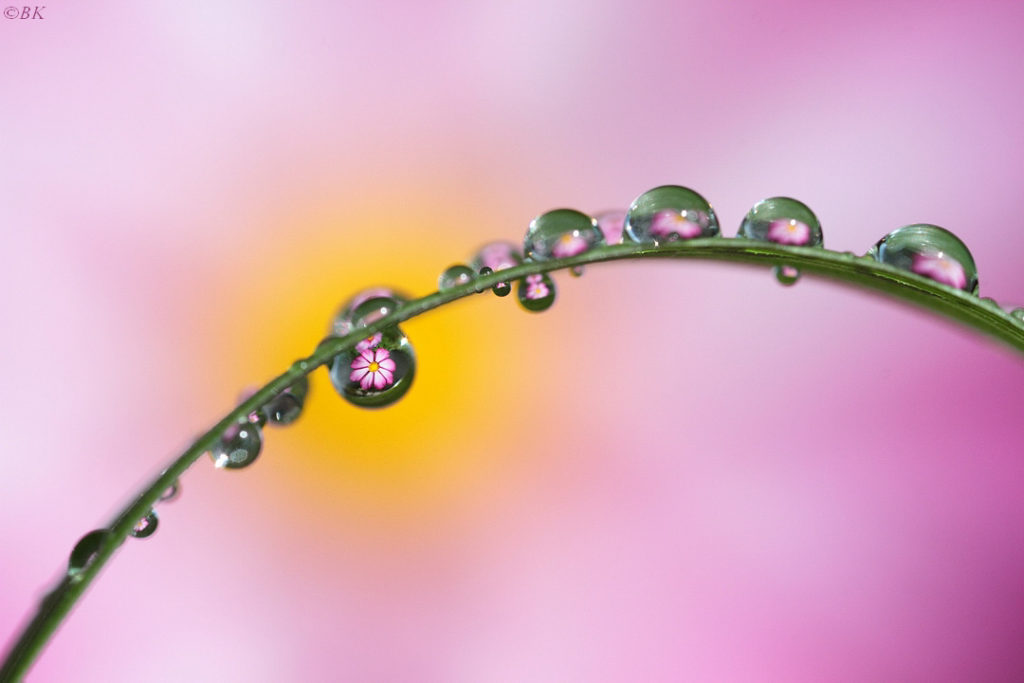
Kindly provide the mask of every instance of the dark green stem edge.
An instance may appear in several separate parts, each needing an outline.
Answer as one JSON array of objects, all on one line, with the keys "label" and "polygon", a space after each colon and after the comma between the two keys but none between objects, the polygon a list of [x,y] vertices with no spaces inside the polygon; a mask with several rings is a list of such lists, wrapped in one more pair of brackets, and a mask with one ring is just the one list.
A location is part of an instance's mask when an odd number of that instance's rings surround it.
[{"label": "dark green stem edge", "polygon": [[1024,355],[1024,322],[1018,321],[995,303],[908,272],[850,253],[838,253],[819,248],[792,247],[738,238],[704,238],[657,246],[632,244],[604,246],[571,258],[529,263],[477,278],[474,282],[407,302],[396,312],[360,330],[343,337],[327,337],[308,358],[297,360],[291,367],[232,410],[168,466],[127,505],[107,527],[109,532],[89,566],[73,576],[65,575],[43,599],[38,610],[11,647],[0,670],[0,682],[16,680],[23,676],[72,607],[128,536],[135,523],[152,509],[160,497],[203,453],[211,449],[221,432],[276,396],[288,386],[365,337],[450,302],[489,289],[498,282],[513,281],[528,275],[607,261],[641,258],[701,259],[767,266],[787,265],[799,268],[802,274],[810,274],[878,292],[902,300],[951,319],[991,337]]}]

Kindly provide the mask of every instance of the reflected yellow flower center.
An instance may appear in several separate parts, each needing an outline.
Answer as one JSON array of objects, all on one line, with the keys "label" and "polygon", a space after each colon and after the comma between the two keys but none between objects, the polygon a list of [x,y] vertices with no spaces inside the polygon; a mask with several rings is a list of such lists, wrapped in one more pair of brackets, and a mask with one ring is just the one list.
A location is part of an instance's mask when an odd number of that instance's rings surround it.
[{"label": "reflected yellow flower center", "polygon": [[368,371],[372,373],[374,373],[378,371],[379,367],[379,363],[375,362],[371,362],[368,367]]}]

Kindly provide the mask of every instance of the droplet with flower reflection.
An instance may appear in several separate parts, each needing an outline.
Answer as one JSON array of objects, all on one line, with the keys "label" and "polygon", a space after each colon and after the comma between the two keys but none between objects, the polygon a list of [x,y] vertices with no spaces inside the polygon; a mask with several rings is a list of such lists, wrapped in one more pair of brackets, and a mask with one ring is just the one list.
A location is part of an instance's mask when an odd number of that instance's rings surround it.
[{"label": "droplet with flower reflection", "polygon": [[773,197],[759,201],[746,215],[741,223],[738,233],[738,237],[793,246],[814,246],[819,247],[823,245],[823,235],[820,223],[811,209],[798,200],[787,197]]},{"label": "droplet with flower reflection", "polygon": [[973,258],[965,244],[951,232],[933,224],[913,224],[896,229],[878,241],[866,255],[878,261],[932,279],[942,284],[974,294],[978,293],[978,273]]},{"label": "droplet with flower reflection", "polygon": [[535,261],[568,258],[582,254],[605,243],[603,234],[595,219],[574,209],[557,209],[538,216],[531,223],[524,239],[524,255]]},{"label": "droplet with flower reflection", "polygon": [[625,232],[632,242],[657,245],[682,240],[718,236],[721,231],[714,211],[706,199],[691,189],[682,186],[666,185],[649,190],[635,199],[628,210],[625,221]]},{"label": "droplet with flower reflection", "polygon": [[526,311],[539,312],[549,309],[556,300],[556,290],[554,280],[546,273],[539,273],[526,276],[519,281],[517,295],[520,304]]},{"label": "droplet with flower reflection", "polygon": [[132,537],[139,538],[146,538],[155,533],[159,523],[159,519],[155,510],[150,510],[147,514],[136,523],[129,533]]}]

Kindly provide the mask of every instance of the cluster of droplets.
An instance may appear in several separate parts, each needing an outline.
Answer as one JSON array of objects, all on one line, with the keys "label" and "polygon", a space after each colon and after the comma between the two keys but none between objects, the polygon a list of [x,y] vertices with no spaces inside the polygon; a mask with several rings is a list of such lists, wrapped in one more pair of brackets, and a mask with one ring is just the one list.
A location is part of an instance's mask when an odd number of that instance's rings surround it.
[{"label": "cluster of droplets", "polygon": [[[479,294],[489,289],[500,298],[509,295],[515,286],[519,303],[527,312],[547,311],[555,302],[557,286],[547,271],[514,278],[493,279],[494,274],[526,264],[579,257],[601,247],[630,243],[657,247],[690,240],[722,237],[718,217],[707,199],[687,187],[668,185],[652,189],[638,196],[627,209],[606,210],[592,216],[573,209],[557,209],[538,216],[530,223],[521,248],[502,240],[483,245],[468,262],[451,265],[439,275],[438,286],[442,293],[467,287]],[[410,298],[387,287],[376,287],[362,291],[346,302],[335,316],[322,346],[367,328],[367,333],[349,348],[342,348],[328,363],[331,384],[345,400],[364,409],[392,405],[408,392],[415,375],[416,357],[408,338],[396,324],[382,327],[376,323],[398,311]],[[978,274],[972,255],[960,239],[946,229],[930,224],[913,224],[894,230],[879,240],[864,257],[975,295],[978,291]],[[304,376],[222,432],[209,453],[216,468],[241,469],[253,463],[261,452],[264,426],[294,423],[302,411],[310,385]],[[823,234],[820,222],[810,208],[792,197],[772,197],[756,203],[741,221],[736,238],[794,247],[823,248]],[[110,529],[97,529],[82,537],[70,555],[68,574],[72,579],[87,568],[111,536]],[[130,535],[141,539],[154,534],[160,520],[153,508],[131,528]],[[774,267],[775,278],[786,286],[799,281],[800,270],[784,263]],[[159,497],[160,504],[176,499],[181,490],[177,480]],[[1024,323],[1024,306],[1008,311],[1013,318]],[[579,277],[583,265],[571,264],[570,273]],[[253,395],[251,391],[241,396],[243,402]]]}]

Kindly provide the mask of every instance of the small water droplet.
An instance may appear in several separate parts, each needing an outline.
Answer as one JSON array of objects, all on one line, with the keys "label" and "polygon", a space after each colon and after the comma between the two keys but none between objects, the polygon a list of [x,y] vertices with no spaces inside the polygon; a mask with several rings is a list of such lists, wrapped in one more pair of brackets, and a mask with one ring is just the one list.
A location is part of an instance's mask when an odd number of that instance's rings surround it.
[{"label": "small water droplet", "polygon": [[161,495],[159,499],[160,502],[169,502],[175,500],[180,496],[181,490],[180,482],[176,479]]},{"label": "small water droplet", "polygon": [[793,246],[823,246],[823,235],[820,223],[811,209],[798,200],[787,197],[772,197],[758,202],[746,215],[739,228],[738,237]]},{"label": "small water droplet", "polygon": [[155,533],[159,523],[159,519],[155,510],[150,510],[144,517],[137,522],[129,533],[136,538],[146,538]]},{"label": "small water droplet", "polygon": [[386,298],[395,301],[397,306],[410,300],[407,295],[387,287],[373,287],[361,291],[349,299],[339,310],[332,321],[329,334],[335,336],[345,336],[354,328],[353,317],[354,311],[363,303],[374,298]]},{"label": "small water droplet", "polygon": [[503,281],[495,284],[492,288],[493,293],[499,297],[504,297],[511,293],[512,288],[511,283],[507,281]]},{"label": "small water droplet", "polygon": [[974,294],[978,293],[978,274],[973,258],[965,244],[951,232],[941,227],[929,224],[915,224],[898,228],[881,239],[869,251],[867,256],[881,262],[934,280],[940,283]]},{"label": "small water droplet", "polygon": [[1010,313],[1010,315],[1020,321],[1024,322],[1024,307],[1020,307],[1013,309]]},{"label": "small water droplet", "polygon": [[791,286],[799,280],[801,274],[799,270],[795,267],[787,265],[774,266],[773,271],[778,282],[786,286]]},{"label": "small water droplet", "polygon": [[571,276],[577,278],[581,277],[584,273],[584,265],[578,265],[570,268],[569,272]]},{"label": "small water droplet", "polygon": [[603,234],[594,218],[573,209],[557,209],[538,216],[531,223],[524,239],[524,253],[528,258],[538,261],[573,257],[586,252],[604,243]]},{"label": "small water droplet", "polygon": [[77,542],[70,554],[67,574],[73,577],[88,568],[105,542],[110,533],[108,529],[97,529],[88,533]]},{"label": "small water droplet", "polygon": [[501,241],[497,241],[486,244],[479,249],[470,262],[471,269],[475,272],[479,272],[482,268],[487,267],[493,272],[514,267],[522,263],[522,257],[517,247],[512,243]]},{"label": "small water droplet", "polygon": [[307,376],[301,376],[291,385],[264,406],[261,412],[269,423],[280,426],[286,426],[296,421],[301,413],[308,393],[309,383]]},{"label": "small water droplet", "polygon": [[461,264],[457,264],[449,267],[439,276],[439,290],[442,291],[469,284],[475,279],[476,271],[468,266]]},{"label": "small water droplet", "polygon": [[251,464],[258,458],[262,445],[262,437],[260,427],[245,420],[228,427],[214,446],[210,454],[216,468],[235,469],[243,468]]},{"label": "small water droplet", "polygon": [[[494,272],[493,269],[487,266],[484,266],[479,269],[478,274],[481,278],[491,275]],[[475,280],[475,284],[474,291],[479,294],[484,292],[486,288],[481,284]]]},{"label": "small water droplet", "polygon": [[679,186],[668,185],[652,189],[636,198],[627,212],[625,223],[625,232],[632,241],[643,244],[661,244],[681,240],[718,236],[720,232],[718,221],[713,209],[703,197],[691,189]]},{"label": "small water droplet", "polygon": [[335,390],[347,401],[361,407],[382,407],[392,404],[406,394],[415,376],[416,360],[412,345],[398,326],[392,326],[374,334],[359,342],[355,347],[337,355],[331,365],[330,378]]},{"label": "small water droplet", "polygon": [[627,210],[621,209],[615,209],[601,212],[595,215],[596,221],[604,236],[605,243],[609,245],[619,244],[623,242],[624,227]]},{"label": "small water droplet", "polygon": [[533,312],[545,311],[553,305],[556,297],[556,288],[553,280],[546,272],[527,276],[519,281],[517,295],[519,302],[525,310]]}]

